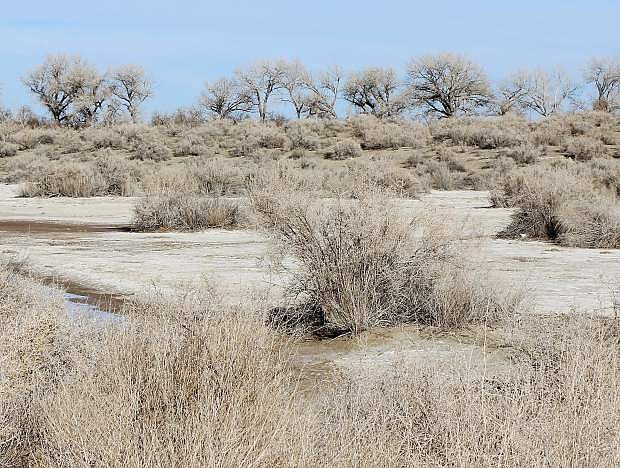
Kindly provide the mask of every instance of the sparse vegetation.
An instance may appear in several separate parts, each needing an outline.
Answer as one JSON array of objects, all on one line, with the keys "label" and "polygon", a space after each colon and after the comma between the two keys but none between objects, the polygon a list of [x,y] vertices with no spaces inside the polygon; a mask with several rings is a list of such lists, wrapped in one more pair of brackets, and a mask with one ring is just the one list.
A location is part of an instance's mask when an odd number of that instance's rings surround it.
[{"label": "sparse vegetation", "polygon": [[139,231],[176,230],[187,230],[192,231],[210,228],[230,228],[238,226],[240,222],[240,211],[238,205],[234,202],[219,198],[211,198],[196,196],[184,193],[169,195],[147,195],[135,206],[135,216],[134,229]]},{"label": "sparse vegetation", "polygon": [[620,460],[615,440],[620,422],[619,380],[617,323],[569,316],[523,320],[514,326],[521,332],[516,335],[511,328],[482,332],[512,352],[512,372],[499,376],[451,375],[451,364],[441,373],[430,364],[398,364],[391,372],[366,383],[345,376],[324,383],[310,395],[299,388],[299,370],[294,366],[295,344],[264,325],[249,304],[242,311],[221,306],[215,296],[186,295],[184,301],[159,300],[127,308],[122,325],[101,330],[94,322],[72,320],[63,312],[61,293],[3,268],[0,277],[0,347],[3,357],[0,363],[0,463],[9,466],[29,466],[43,461],[49,466],[96,464],[108,466],[247,464],[273,465],[284,461],[306,466],[336,466],[389,464],[406,465],[532,465],[542,460],[551,465],[573,465],[584,459],[601,466],[615,466]]},{"label": "sparse vegetation", "polygon": [[526,236],[531,238],[552,240],[564,245],[594,248],[620,248],[620,203],[615,190],[609,190],[611,182],[601,176],[600,166],[595,177],[590,167],[584,167],[575,163],[565,162],[557,165],[527,168],[508,174],[503,183],[502,189],[494,193],[493,198],[497,206],[515,206],[518,210],[513,216],[511,223],[501,234],[510,237]]},{"label": "sparse vegetation", "polygon": [[87,164],[65,163],[49,163],[40,167],[28,176],[29,181],[21,185],[20,196],[27,197],[55,197],[59,196],[74,197],[87,197],[108,195],[129,196],[137,194],[137,181],[140,177],[140,170],[127,161],[109,154],[101,154],[93,161]]},{"label": "sparse vegetation", "polygon": [[359,143],[351,139],[344,139],[336,142],[325,154],[326,158],[339,160],[360,157],[362,154],[362,150]]},{"label": "sparse vegetation", "polygon": [[255,208],[284,248],[289,250],[301,262],[289,292],[294,301],[293,306],[305,310],[312,322],[356,333],[367,328],[404,322],[415,322],[449,329],[473,323],[491,323],[514,311],[514,298],[499,297],[487,286],[477,282],[464,273],[467,269],[447,238],[419,219],[413,227],[389,213],[394,210],[386,199],[367,198],[347,204],[336,201],[334,206],[313,207],[308,200],[295,200],[293,193],[283,198],[259,194],[254,197]]}]

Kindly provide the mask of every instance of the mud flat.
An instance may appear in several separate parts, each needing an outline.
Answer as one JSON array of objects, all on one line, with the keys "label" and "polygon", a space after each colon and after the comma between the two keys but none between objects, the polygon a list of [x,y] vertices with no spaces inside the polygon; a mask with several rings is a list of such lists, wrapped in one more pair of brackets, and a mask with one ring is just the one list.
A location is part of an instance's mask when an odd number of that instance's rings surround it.
[{"label": "mud flat", "polygon": [[[16,186],[0,186],[0,254],[25,260],[39,275],[58,278],[60,282],[112,294],[135,294],[151,286],[173,289],[207,281],[219,285],[233,303],[258,290],[269,290],[275,301],[286,279],[282,274],[271,270],[268,263],[269,243],[261,233],[250,230],[212,230],[194,233],[138,233],[128,231],[135,199],[118,197],[31,199],[16,198]],[[401,200],[398,205],[404,217],[430,211],[463,237],[475,243],[480,270],[494,276],[502,275],[510,284],[526,287],[532,312],[540,313],[597,311],[604,314],[613,314],[613,295],[620,285],[620,250],[562,248],[546,242],[495,239],[494,234],[508,224],[511,210],[490,208],[487,192],[454,191],[432,193],[419,200]]]},{"label": "mud flat", "polygon": [[[258,291],[268,294],[267,300],[277,304],[287,277],[269,267],[270,243],[264,236],[253,230],[211,230],[194,233],[136,233],[129,229],[135,199],[110,197],[82,199],[16,199],[16,186],[0,186],[0,256],[22,260],[43,280],[55,282],[67,290],[67,310],[71,313],[103,314],[124,300],[152,288],[180,291],[189,286],[215,284],[230,303],[240,303]],[[594,312],[606,315],[614,314],[612,295],[620,285],[620,251],[562,248],[546,242],[495,239],[495,234],[509,222],[511,210],[490,208],[487,192],[432,192],[420,200],[400,200],[398,207],[404,217],[429,212],[473,246],[479,271],[526,289],[528,310],[535,313],[574,312]],[[499,350],[470,343],[466,340],[426,336],[414,327],[400,327],[395,329],[369,331],[354,339],[340,338],[332,340],[300,342],[297,346],[296,361],[304,368],[305,388],[309,390],[339,376],[371,381],[377,376],[387,374],[406,365],[432,365],[437,373],[456,379],[485,379],[512,371],[510,360]]]}]

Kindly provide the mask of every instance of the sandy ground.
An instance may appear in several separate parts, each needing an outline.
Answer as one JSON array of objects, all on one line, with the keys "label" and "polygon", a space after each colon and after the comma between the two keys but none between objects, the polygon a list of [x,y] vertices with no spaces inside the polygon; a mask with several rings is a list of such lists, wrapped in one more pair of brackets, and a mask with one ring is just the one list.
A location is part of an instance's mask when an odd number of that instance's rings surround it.
[{"label": "sandy ground", "polygon": [[[128,231],[135,199],[110,197],[83,199],[16,199],[16,186],[0,185],[0,255],[25,260],[34,271],[44,277],[57,279],[70,293],[89,295],[99,292],[119,296],[136,294],[151,286],[172,290],[206,281],[215,283],[231,302],[237,302],[259,290],[270,290],[271,299],[277,301],[286,278],[269,267],[269,242],[259,233],[249,230],[240,231],[214,230],[196,233],[136,233]],[[608,250],[563,248],[544,242],[495,239],[494,234],[508,224],[511,210],[489,208],[488,193],[467,191],[432,192],[421,200],[402,200],[398,206],[404,217],[431,211],[448,229],[456,231],[470,246],[475,244],[480,272],[527,290],[528,310],[536,313],[581,312],[613,313],[613,293],[620,285],[620,250]],[[299,358],[312,382],[321,382],[325,377],[341,374],[362,378],[388,372],[399,363],[435,365],[437,371],[459,377],[464,374],[474,377],[508,372],[511,366],[497,351],[446,339],[430,339],[409,328],[368,332],[358,339],[304,343],[299,346]]]},{"label": "sandy ground", "polygon": [[[16,199],[16,186],[0,185],[0,252],[25,259],[40,275],[58,277],[62,281],[117,294],[133,294],[150,285],[171,288],[207,280],[221,285],[232,301],[254,290],[272,286],[276,297],[285,278],[270,270],[268,260],[269,244],[261,234],[253,231],[212,230],[198,233],[135,233],[117,228],[131,224],[132,209],[135,199],[112,197],[81,199]],[[402,200],[399,206],[404,215],[412,216],[423,211],[432,211],[446,225],[466,238],[476,239],[481,257],[481,269],[526,289],[533,312],[555,312],[603,310],[609,312],[613,304],[612,295],[620,285],[620,250],[562,248],[546,242],[495,239],[494,234],[509,222],[510,210],[489,208],[487,192],[451,191],[430,193],[421,200]]]}]

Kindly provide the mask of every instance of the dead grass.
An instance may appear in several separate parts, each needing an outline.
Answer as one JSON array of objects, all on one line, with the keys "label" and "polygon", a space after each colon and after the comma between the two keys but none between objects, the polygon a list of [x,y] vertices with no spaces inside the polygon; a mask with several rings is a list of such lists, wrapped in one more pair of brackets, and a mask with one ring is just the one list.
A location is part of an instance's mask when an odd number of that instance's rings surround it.
[{"label": "dead grass", "polygon": [[0,465],[17,467],[34,466],[343,466],[617,466],[620,462],[620,394],[619,328],[615,321],[569,316],[525,318],[495,330],[484,329],[478,339],[492,341],[511,352],[512,368],[509,374],[476,376],[453,373],[450,364],[440,373],[433,363],[422,365],[396,364],[391,373],[363,382],[343,376],[322,380],[309,392],[301,392],[291,342],[263,324],[253,305],[230,309],[220,305],[216,296],[198,297],[188,292],[182,300],[141,303],[127,309],[122,324],[106,326],[67,318],[59,291],[43,287],[3,266],[0,272]]},{"label": "dead grass", "polygon": [[508,237],[526,236],[532,238],[553,240],[562,245],[591,248],[620,248],[620,205],[613,182],[600,175],[606,168],[596,165],[598,173],[587,166],[567,161],[553,165],[525,168],[507,175],[500,190],[494,192],[491,197],[496,206],[517,206],[510,225],[500,235]]},{"label": "dead grass", "polygon": [[287,458],[287,445],[295,384],[287,365],[287,344],[248,311],[213,309],[203,301],[190,304],[208,308],[194,311],[191,320],[179,321],[179,305],[158,302],[155,306],[142,305],[138,315],[129,314],[121,325],[103,328],[95,323],[72,322],[64,312],[56,291],[52,302],[38,289],[27,292],[28,282],[3,271],[1,347],[4,351],[0,363],[0,385],[3,397],[0,404],[0,465],[6,466],[210,466],[222,464],[227,466],[268,465]]},{"label": "dead grass", "polygon": [[392,122],[380,120],[373,116],[367,115],[361,115],[350,119],[347,123],[352,128],[352,132],[355,137],[360,139],[361,147],[366,150],[394,149],[405,148],[420,148],[426,146],[430,139],[430,133],[427,126],[415,122],[397,121]]},{"label": "dead grass", "polygon": [[530,130],[526,121],[514,116],[479,119],[468,118],[458,119],[447,119],[437,122],[431,129],[434,139],[438,141],[448,141],[454,145],[474,146],[483,149],[492,149],[517,146],[527,143],[529,139]]},{"label": "dead grass", "polygon": [[340,160],[352,158],[359,158],[362,154],[362,150],[360,145],[357,141],[350,139],[343,139],[335,142],[334,145],[325,152],[325,157],[328,159]]},{"label": "dead grass", "polygon": [[288,293],[291,306],[307,312],[310,322],[323,324],[329,328],[356,333],[372,327],[391,325],[401,322],[415,322],[450,329],[474,323],[494,322],[515,311],[518,301],[517,297],[506,293],[501,297],[490,287],[466,274],[468,268],[457,252],[452,240],[434,226],[419,218],[409,224],[393,214],[396,210],[386,198],[376,192],[355,202],[336,201],[319,205],[290,193],[285,196],[260,193],[253,196],[254,207],[285,253],[293,255],[297,263]]},{"label": "dead grass", "polygon": [[1,141],[0,139],[0,158],[4,158],[14,156],[16,155],[19,148],[19,146],[13,143],[9,142]]},{"label": "dead grass", "polygon": [[33,171],[28,177],[29,181],[21,185],[19,194],[23,197],[55,197],[59,196],[72,197],[87,197],[108,195],[127,196],[135,195],[138,191],[138,180],[141,176],[139,168],[125,160],[108,153],[104,153],[97,156],[95,160],[86,164],[68,163],[49,163],[41,165],[37,168],[33,167]]},{"label": "dead grass", "polygon": [[231,228],[238,227],[241,223],[241,212],[236,202],[220,198],[210,198],[194,195],[186,192],[172,195],[147,195],[135,206],[133,228],[138,231],[160,231],[172,230],[193,231],[211,228]]},{"label": "dead grass", "polygon": [[564,143],[563,150],[567,157],[580,161],[589,161],[595,158],[605,158],[608,154],[607,148],[601,140],[585,136],[568,137]]}]

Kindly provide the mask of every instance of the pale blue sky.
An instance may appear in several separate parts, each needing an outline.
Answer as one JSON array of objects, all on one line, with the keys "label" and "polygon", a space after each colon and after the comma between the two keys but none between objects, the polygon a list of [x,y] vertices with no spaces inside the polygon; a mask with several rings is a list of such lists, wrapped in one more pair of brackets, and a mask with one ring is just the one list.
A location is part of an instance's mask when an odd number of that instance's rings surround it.
[{"label": "pale blue sky", "polygon": [[205,80],[218,78],[257,58],[298,58],[314,69],[337,63],[349,71],[371,65],[392,65],[401,70],[412,57],[427,53],[449,51],[467,54],[485,67],[491,78],[496,79],[521,66],[563,65],[576,76],[590,55],[620,55],[620,0],[511,0],[458,1],[454,0],[413,1],[397,0],[318,0],[303,2],[276,0],[175,1],[153,0],[29,0],[2,0],[0,11],[0,101],[11,107],[34,103],[19,81],[19,77],[38,64],[50,53],[80,54],[103,69],[115,64],[136,63],[143,65],[156,84],[156,95],[147,106],[149,110],[172,110],[178,106],[194,104]]}]

